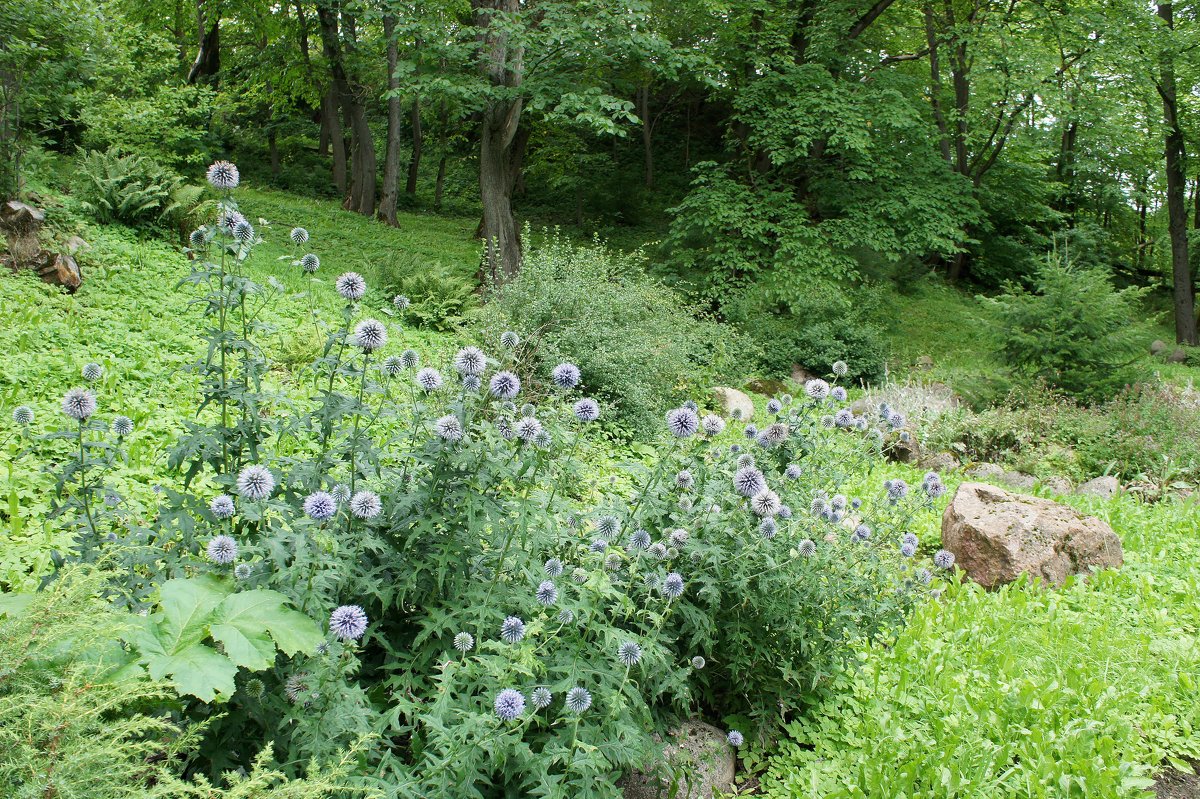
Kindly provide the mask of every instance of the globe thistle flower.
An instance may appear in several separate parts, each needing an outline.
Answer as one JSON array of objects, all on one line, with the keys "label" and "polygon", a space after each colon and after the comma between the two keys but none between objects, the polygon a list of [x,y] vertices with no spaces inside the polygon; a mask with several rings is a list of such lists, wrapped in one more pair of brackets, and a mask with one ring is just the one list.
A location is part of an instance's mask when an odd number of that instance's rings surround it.
[{"label": "globe thistle flower", "polygon": [[903,480],[898,478],[885,482],[885,488],[888,499],[893,502],[896,502],[903,498],[907,495],[909,489],[908,484]]},{"label": "globe thistle flower", "polygon": [[605,552],[608,547],[608,542],[603,539],[594,539],[589,546],[590,551],[597,554]]},{"label": "globe thistle flower", "polygon": [[690,661],[692,668],[696,670],[700,670],[704,669],[706,665],[706,661],[704,657],[698,655],[692,657]]},{"label": "globe thistle flower", "polygon": [[372,491],[364,490],[354,494],[349,503],[350,513],[360,519],[371,519],[379,515],[383,509],[380,497]]},{"label": "globe thistle flower", "polygon": [[836,511],[844,510],[847,504],[847,499],[844,495],[838,494],[832,497],[829,502],[831,508]]},{"label": "globe thistle flower", "polygon": [[500,344],[507,349],[514,350],[520,345],[521,340],[520,335],[513,331],[505,331],[500,336]]},{"label": "globe thistle flower", "polygon": [[810,399],[820,402],[824,400],[829,396],[830,390],[829,384],[825,381],[820,379],[815,378],[807,381],[805,385],[805,392]]},{"label": "globe thistle flower", "polygon": [[675,477],[675,483],[677,487],[685,490],[691,488],[694,484],[695,481],[691,471],[685,468],[679,471]]},{"label": "globe thistle flower", "polygon": [[940,480],[938,481],[928,483],[925,487],[926,494],[932,499],[938,498],[946,493],[946,487]]},{"label": "globe thistle flower", "polygon": [[762,519],[759,525],[759,533],[764,539],[769,540],[773,539],[776,535],[778,531],[777,524],[773,518],[769,517]]},{"label": "globe thistle flower", "polygon": [[684,581],[681,575],[676,572],[669,572],[663,580],[662,589],[663,595],[670,599],[675,599],[682,595],[685,589]]},{"label": "globe thistle flower", "polygon": [[666,558],[667,554],[667,549],[662,543],[656,542],[648,547],[648,554],[658,560],[662,560]]},{"label": "globe thistle flower", "polygon": [[600,414],[600,409],[598,403],[593,399],[587,397],[576,402],[574,406],[574,414],[581,422],[592,422],[599,418]]},{"label": "globe thistle flower", "polygon": [[515,430],[517,437],[526,442],[532,441],[538,437],[543,431],[542,426],[538,420],[534,418],[522,418],[516,425]]},{"label": "globe thistle flower", "polygon": [[390,377],[397,377],[402,374],[405,367],[401,357],[393,355],[385,358],[380,367],[382,372]]},{"label": "globe thistle flower", "polygon": [[769,400],[766,407],[768,413],[773,415],[781,412],[783,407],[781,400],[774,399]]},{"label": "globe thistle flower", "polygon": [[685,528],[678,528],[670,532],[669,539],[672,545],[677,547],[682,546],[689,540],[690,534]]},{"label": "globe thistle flower", "polygon": [[338,638],[345,641],[357,640],[362,637],[366,630],[368,623],[368,619],[363,609],[356,605],[346,605],[337,608],[331,614],[329,623],[330,631]]},{"label": "globe thistle flower", "polygon": [[618,648],[618,658],[623,665],[630,667],[636,665],[640,662],[642,655],[642,648],[635,642],[631,641],[627,641],[620,644]]},{"label": "globe thistle flower", "polygon": [[89,362],[82,367],[81,374],[84,381],[91,382],[95,382],[101,379],[103,375],[103,368],[100,364],[93,362]]},{"label": "globe thistle flower", "polygon": [[948,570],[953,567],[955,560],[955,554],[945,549],[941,549],[933,556],[933,561],[934,565],[943,570]]},{"label": "globe thistle flower", "polygon": [[241,471],[236,482],[238,492],[243,498],[253,501],[263,500],[270,496],[275,486],[275,479],[271,472],[264,466],[254,464],[244,467]]},{"label": "globe thistle flower", "polygon": [[905,416],[898,412],[892,411],[888,416],[886,421],[890,428],[894,430],[898,429],[904,426],[906,421]]},{"label": "globe thistle flower", "polygon": [[576,714],[581,714],[587,710],[592,705],[592,698],[590,693],[582,687],[577,686],[570,689],[567,693],[565,703],[567,708],[572,712]]},{"label": "globe thistle flower", "polygon": [[551,558],[545,561],[543,569],[546,575],[552,578],[556,578],[562,575],[564,568],[562,561],[557,558]]},{"label": "globe thistle flower", "polygon": [[481,375],[486,368],[487,358],[481,350],[473,346],[468,346],[459,350],[453,359],[453,367],[462,375]]},{"label": "globe thistle flower", "polygon": [[853,425],[856,431],[861,432],[867,430],[868,424],[865,418],[861,416],[855,416]]},{"label": "globe thistle flower", "polygon": [[409,369],[416,368],[420,363],[420,356],[415,350],[409,349],[405,349],[399,357],[404,368]]},{"label": "globe thistle flower", "polygon": [[836,427],[843,428],[850,427],[854,422],[854,414],[848,409],[843,408],[834,415],[834,423]]},{"label": "globe thistle flower", "polygon": [[615,552],[614,552],[607,555],[604,561],[604,568],[608,571],[614,572],[619,570],[622,567],[623,563],[621,556]]},{"label": "globe thistle flower", "polygon": [[290,230],[289,237],[295,246],[300,246],[308,242],[309,238],[309,234],[307,230],[301,227],[295,227]]},{"label": "globe thistle flower", "polygon": [[741,446],[738,444],[732,444],[729,448],[730,453],[734,453],[735,454],[741,451]]},{"label": "globe thistle flower", "polygon": [[530,700],[534,707],[539,710],[544,709],[552,703],[553,697],[551,692],[546,687],[537,687],[531,693]]},{"label": "globe thistle flower", "polygon": [[923,585],[929,585],[933,579],[933,574],[927,569],[921,568],[916,571],[915,575],[918,582]]},{"label": "globe thistle flower", "polygon": [[700,422],[699,418],[695,411],[685,407],[670,410],[665,417],[668,429],[678,438],[689,438],[699,430]]},{"label": "globe thistle flower", "polygon": [[867,524],[862,523],[855,528],[852,534],[855,539],[859,541],[866,541],[872,536],[872,529]]},{"label": "globe thistle flower", "polygon": [[733,420],[738,421],[743,420],[743,413],[741,408],[734,408],[731,412],[731,416]]},{"label": "globe thistle flower", "polygon": [[427,392],[432,392],[441,389],[443,385],[443,379],[441,374],[435,369],[427,367],[420,370],[417,374],[415,379],[418,385]]},{"label": "globe thistle flower", "polygon": [[22,405],[15,408],[12,413],[12,419],[17,425],[27,426],[33,423],[35,416],[33,409],[27,405]]},{"label": "globe thistle flower", "polygon": [[290,676],[285,683],[284,692],[287,699],[294,704],[298,703],[303,696],[309,689],[307,681],[309,675],[304,672],[299,672]]},{"label": "globe thistle flower", "polygon": [[638,529],[630,536],[630,548],[644,550],[650,547],[651,543],[651,538],[649,533],[643,529]]},{"label": "globe thistle flower", "polygon": [[911,558],[916,554],[917,546],[910,542],[905,542],[900,548],[900,554],[907,558]]},{"label": "globe thistle flower", "polygon": [[219,494],[210,501],[209,508],[212,515],[218,519],[223,520],[230,518],[234,515],[235,509],[233,498],[226,494]]},{"label": "globe thistle flower", "polygon": [[701,418],[701,426],[707,436],[714,437],[719,435],[724,431],[726,424],[723,418],[714,414],[708,414]]},{"label": "globe thistle flower", "polygon": [[736,465],[738,469],[749,467],[753,467],[756,465],[756,461],[753,455],[749,453],[745,453],[738,456],[736,460]]},{"label": "globe thistle flower", "polygon": [[404,295],[395,295],[392,301],[393,305],[398,311],[403,312],[407,310],[410,307],[411,303],[410,299]]},{"label": "globe thistle flower", "polygon": [[235,209],[228,207],[222,206],[218,212],[218,227],[230,233],[241,223],[245,221],[245,217]]},{"label": "globe thistle flower", "polygon": [[526,403],[521,406],[520,415],[523,417],[529,418],[535,416],[536,412],[535,406],[531,403]]},{"label": "globe thistle flower", "polygon": [[337,503],[342,504],[348,502],[351,496],[349,488],[342,484],[338,484],[331,490],[331,494]]},{"label": "globe thistle flower", "polygon": [[446,415],[437,419],[434,423],[434,430],[437,436],[443,440],[449,442],[458,442],[463,438],[464,432],[462,424],[456,416],[452,415]]},{"label": "globe thistle flower", "polygon": [[768,443],[772,445],[777,445],[786,441],[790,433],[788,426],[782,423],[773,423],[766,428],[763,432],[763,436]]},{"label": "globe thistle flower", "polygon": [[453,639],[453,647],[459,652],[464,654],[474,649],[475,643],[473,636],[467,632],[463,631],[457,633]]},{"label": "globe thistle flower", "polygon": [[785,504],[781,504],[780,508],[777,515],[781,518],[786,520],[792,518],[793,514],[792,510],[789,505]]},{"label": "globe thistle flower", "polygon": [[97,411],[97,403],[94,394],[84,389],[74,388],[67,392],[62,401],[62,409],[64,414],[80,422],[85,421]]},{"label": "globe thistle flower", "polygon": [[544,606],[550,606],[556,603],[559,595],[558,590],[554,583],[550,579],[540,583],[535,593],[536,602]]},{"label": "globe thistle flower", "polygon": [[501,371],[492,376],[489,382],[489,389],[492,395],[503,400],[510,400],[516,397],[520,390],[521,382],[519,378],[513,373],[509,371]]},{"label": "globe thistle flower", "polygon": [[919,543],[919,539],[914,533],[910,532],[905,532],[901,537],[901,543],[910,543],[914,546],[917,546]]},{"label": "globe thistle flower", "polygon": [[502,639],[509,644],[515,644],[519,642],[524,638],[526,630],[523,620],[515,616],[507,616],[502,623],[500,633]]},{"label": "globe thistle flower", "polygon": [[133,421],[128,417],[123,415],[119,415],[113,418],[112,429],[115,435],[122,438],[130,435],[133,431]]},{"label": "globe thistle flower", "polygon": [[785,469],[784,474],[786,478],[793,480],[799,479],[802,474],[802,468],[796,464],[789,464]]},{"label": "globe thistle flower", "polygon": [[494,700],[494,712],[502,722],[510,722],[522,715],[525,709],[525,698],[521,693],[511,688],[506,688],[498,693]]},{"label": "globe thistle flower", "polygon": [[351,271],[344,273],[337,278],[335,284],[337,292],[345,299],[349,301],[356,301],[361,299],[365,295],[367,287],[366,282],[360,274]]},{"label": "globe thistle flower", "polygon": [[379,349],[386,345],[388,338],[386,326],[377,320],[367,319],[357,325],[354,332],[354,344],[365,352],[369,353]]},{"label": "globe thistle flower", "polygon": [[577,567],[572,570],[571,579],[578,584],[583,584],[587,582],[589,576],[587,571],[580,567]]},{"label": "globe thistle flower", "polygon": [[306,515],[315,520],[323,522],[333,518],[337,511],[337,502],[331,494],[323,491],[318,491],[309,495],[303,502],[303,509]]},{"label": "globe thistle flower", "polygon": [[252,225],[243,218],[233,229],[232,234],[235,240],[242,244],[250,243],[254,238],[255,233]]},{"label": "globe thistle flower", "polygon": [[553,443],[553,437],[549,432],[544,429],[537,434],[536,434],[533,440],[533,445],[540,449],[549,449]]},{"label": "globe thistle flower", "polygon": [[238,563],[234,569],[234,575],[237,580],[242,581],[248,580],[252,576],[253,568],[248,563]]},{"label": "globe thistle flower", "polygon": [[862,505],[862,500],[859,498],[852,498],[850,501],[850,507],[855,510],[858,510]]},{"label": "globe thistle flower", "polygon": [[798,543],[797,550],[801,556],[809,557],[816,553],[816,543],[809,539],[805,539]]},{"label": "globe thistle flower", "polygon": [[615,516],[609,515],[604,515],[597,519],[595,525],[597,533],[607,541],[612,541],[618,536],[620,529],[620,522]]},{"label": "globe thistle flower", "polygon": [[312,253],[308,253],[300,258],[300,266],[305,273],[311,274],[316,272],[319,268],[320,264],[320,260],[318,256]]},{"label": "globe thistle flower", "polygon": [[769,517],[777,514],[781,505],[781,501],[776,493],[768,489],[764,489],[756,494],[751,499],[751,508],[754,513],[761,517]]},{"label": "globe thistle flower", "polygon": [[227,535],[219,535],[210,540],[206,548],[206,554],[211,561],[219,565],[229,565],[237,558],[239,549],[235,540]]},{"label": "globe thistle flower", "polygon": [[580,383],[581,375],[579,368],[575,364],[563,362],[557,365],[552,371],[551,376],[554,383],[560,388],[569,390],[574,388]]},{"label": "globe thistle flower", "polygon": [[463,375],[461,380],[464,390],[472,393],[476,393],[480,390],[482,383],[481,378],[477,375]]},{"label": "globe thistle flower", "polygon": [[756,425],[752,424],[747,424],[742,432],[747,439],[752,440],[758,436],[758,429]]},{"label": "globe thistle flower", "polygon": [[753,466],[746,466],[737,470],[733,478],[733,485],[738,494],[748,498],[754,496],[767,488],[766,482],[763,473]]},{"label": "globe thistle flower", "polygon": [[830,390],[830,395],[833,400],[840,402],[844,402],[847,398],[847,394],[846,389],[840,386],[835,386]]},{"label": "globe thistle flower", "polygon": [[204,249],[208,244],[208,237],[205,229],[202,227],[191,232],[189,236],[189,244],[192,249],[197,250]]},{"label": "globe thistle flower", "polygon": [[688,514],[693,508],[693,502],[691,498],[687,496],[684,496],[680,498],[678,505],[681,511]]},{"label": "globe thistle flower", "polygon": [[207,170],[206,177],[211,186],[221,191],[231,191],[239,185],[240,177],[237,167],[231,161],[219,160],[211,164]]},{"label": "globe thistle flower", "polygon": [[836,417],[832,414],[821,416],[820,422],[821,426],[826,429],[834,429],[836,426]]},{"label": "globe thistle flower", "polygon": [[848,374],[849,368],[847,363],[841,360],[837,360],[832,365],[832,370],[833,374],[839,377],[844,377]]},{"label": "globe thistle flower", "polygon": [[727,735],[727,740],[730,745],[736,748],[742,746],[744,742],[744,737],[741,732],[734,730],[730,730]]},{"label": "globe thistle flower", "polygon": [[573,622],[575,617],[574,612],[568,608],[564,608],[559,611],[557,618],[560,623],[565,625]]}]

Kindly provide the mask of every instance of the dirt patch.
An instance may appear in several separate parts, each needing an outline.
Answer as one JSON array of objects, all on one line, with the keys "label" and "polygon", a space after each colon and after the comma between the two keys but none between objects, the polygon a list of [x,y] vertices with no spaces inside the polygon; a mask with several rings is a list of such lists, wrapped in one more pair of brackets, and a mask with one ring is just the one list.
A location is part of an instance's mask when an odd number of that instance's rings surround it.
[{"label": "dirt patch", "polygon": [[[1197,773],[1187,774],[1169,767],[1160,773],[1158,779],[1153,787],[1156,795],[1157,799],[1200,799],[1200,777]],[[1191,765],[1196,772],[1200,772],[1200,762],[1192,761]]]}]

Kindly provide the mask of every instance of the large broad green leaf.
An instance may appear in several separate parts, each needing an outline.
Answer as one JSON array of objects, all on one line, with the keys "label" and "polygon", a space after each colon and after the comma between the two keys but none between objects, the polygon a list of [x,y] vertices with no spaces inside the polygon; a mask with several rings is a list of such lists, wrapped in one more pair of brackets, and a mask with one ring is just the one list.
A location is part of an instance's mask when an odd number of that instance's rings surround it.
[{"label": "large broad green leaf", "polygon": [[223,644],[227,655],[237,664],[254,669],[265,669],[273,664],[276,646],[288,655],[302,651],[311,653],[323,638],[312,619],[286,607],[286,596],[270,590],[252,590],[233,594],[227,597],[215,611],[210,626],[212,637]]},{"label": "large broad green leaf", "polygon": [[180,693],[193,695],[207,702],[212,702],[219,695],[223,700],[234,693],[237,667],[231,660],[210,647],[196,643],[168,658],[154,659],[149,668],[150,675],[158,680],[169,675],[175,687]]},{"label": "large broad green leaf", "polygon": [[15,616],[23,611],[33,601],[33,594],[21,593],[0,593],[0,618],[6,615],[11,616]]}]

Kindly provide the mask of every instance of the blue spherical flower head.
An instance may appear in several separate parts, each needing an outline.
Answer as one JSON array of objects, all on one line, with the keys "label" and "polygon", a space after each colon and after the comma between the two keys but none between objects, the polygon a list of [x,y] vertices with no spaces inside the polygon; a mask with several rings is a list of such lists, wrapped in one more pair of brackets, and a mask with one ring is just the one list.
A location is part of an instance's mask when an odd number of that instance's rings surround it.
[{"label": "blue spherical flower head", "polygon": [[734,747],[739,747],[743,745],[744,739],[742,733],[736,730],[730,730],[727,735],[727,739],[729,744]]},{"label": "blue spherical flower head", "polygon": [[610,515],[606,515],[598,518],[596,522],[596,532],[607,541],[612,541],[618,536],[620,529],[620,521],[614,516]]},{"label": "blue spherical flower head", "polygon": [[365,295],[367,287],[365,279],[359,274],[353,271],[344,273],[337,278],[335,282],[335,287],[338,293],[345,299],[352,302],[359,300]]},{"label": "blue spherical flower head", "polygon": [[739,469],[747,467],[752,467],[757,464],[753,455],[749,453],[739,454],[736,460],[736,465]]},{"label": "blue spherical flower head", "polygon": [[233,163],[223,160],[218,160],[208,167],[206,175],[208,182],[215,188],[221,191],[230,191],[238,186],[240,179],[239,171]]},{"label": "blue spherical flower head", "polygon": [[409,349],[405,349],[400,356],[401,364],[407,369],[416,368],[420,363],[420,356],[415,350]]},{"label": "blue spherical flower head", "polygon": [[681,407],[669,411],[666,416],[667,427],[677,438],[689,438],[699,430],[700,420],[695,411],[689,408]]},{"label": "blue spherical flower head", "polygon": [[363,490],[354,494],[349,503],[350,512],[357,518],[367,520],[378,516],[382,510],[382,505],[380,497],[372,491]]},{"label": "blue spherical flower head", "polygon": [[797,550],[801,556],[809,557],[816,553],[816,543],[809,539],[804,539],[797,545]]},{"label": "blue spherical flower head", "polygon": [[247,244],[253,241],[255,235],[253,227],[247,220],[243,219],[236,224],[233,229],[232,234],[235,240],[242,244]]},{"label": "blue spherical flower head", "polygon": [[115,435],[122,438],[130,435],[133,431],[133,422],[128,416],[118,415],[113,420],[112,425],[112,429]]},{"label": "blue spherical flower head", "polygon": [[348,502],[351,496],[350,489],[342,483],[334,486],[331,491],[331,495],[339,504]]},{"label": "blue spherical flower head", "polygon": [[914,556],[917,550],[917,546],[910,542],[908,543],[904,543],[900,548],[900,552],[904,557],[909,558]]},{"label": "blue spherical flower head", "polygon": [[234,515],[235,507],[233,498],[225,494],[221,494],[213,498],[210,502],[209,508],[214,517],[222,520],[231,518]]},{"label": "blue spherical flower head", "polygon": [[898,429],[904,426],[906,421],[904,415],[895,411],[891,411],[886,420],[889,427],[891,427],[893,430]]},{"label": "blue spherical flower head", "polygon": [[200,250],[206,248],[209,241],[208,234],[205,228],[201,227],[191,232],[189,236],[189,244],[192,250]]},{"label": "blue spherical flower head", "polygon": [[575,403],[574,408],[574,414],[581,422],[591,422],[597,420],[600,415],[600,409],[598,404],[594,399],[588,398],[584,398]]},{"label": "blue spherical flower head", "polygon": [[826,399],[830,393],[830,386],[826,381],[819,379],[809,379],[805,385],[805,392],[810,399],[820,402]]},{"label": "blue spherical flower head", "polygon": [[645,550],[651,545],[651,538],[649,533],[643,529],[639,529],[634,532],[630,538],[630,548]]},{"label": "blue spherical flower head", "polygon": [[843,408],[834,415],[834,422],[836,427],[845,428],[852,426],[854,422],[854,415],[849,409]]},{"label": "blue spherical flower head", "polygon": [[502,371],[494,374],[489,382],[489,389],[493,396],[505,400],[510,400],[516,397],[520,390],[521,382],[519,378],[513,373],[509,371]]},{"label": "blue spherical flower head", "polygon": [[524,403],[520,409],[520,414],[522,417],[529,418],[534,417],[536,413],[536,407],[531,403]]},{"label": "blue spherical flower head", "polygon": [[33,409],[25,404],[14,408],[12,415],[13,420],[17,425],[26,426],[30,425],[34,421],[35,415]]},{"label": "blue spherical flower head", "polygon": [[519,642],[524,638],[526,630],[523,620],[515,616],[508,616],[502,622],[500,634],[502,639],[509,644],[514,644]]},{"label": "blue spherical flower head", "polygon": [[661,542],[657,542],[648,547],[648,554],[658,560],[664,560],[667,556],[667,548]]},{"label": "blue spherical flower head", "polygon": [[251,501],[260,501],[270,496],[275,486],[275,480],[269,469],[261,465],[253,464],[243,468],[238,477],[236,483],[239,494],[244,498]]},{"label": "blue spherical flower head", "polygon": [[501,345],[507,349],[514,350],[520,345],[521,341],[520,335],[513,331],[506,331],[501,334],[500,340]]},{"label": "blue spherical flower head", "polygon": [[532,691],[530,699],[535,708],[541,710],[549,706],[553,700],[553,696],[551,692],[544,687],[537,687]]},{"label": "blue spherical flower head", "polygon": [[410,299],[404,295],[395,295],[392,301],[393,305],[398,311],[403,312],[407,310],[410,307],[411,303]]},{"label": "blue spherical flower head", "polygon": [[234,575],[237,580],[242,581],[248,580],[253,575],[253,569],[249,564],[243,563],[238,563],[234,569]]},{"label": "blue spherical flower head", "polygon": [[511,688],[506,688],[498,693],[494,700],[494,710],[497,716],[501,721],[508,722],[515,720],[522,715],[525,709],[525,698],[521,693]]},{"label": "blue spherical flower head", "polygon": [[368,622],[366,613],[360,606],[354,605],[340,606],[332,612],[330,618],[330,631],[338,638],[345,641],[356,640],[362,637],[366,630]]},{"label": "blue spherical flower head", "polygon": [[733,479],[733,485],[738,494],[748,498],[753,496],[766,489],[766,482],[762,472],[753,466],[745,466],[736,472]]},{"label": "blue spherical flower head", "polygon": [[559,612],[557,617],[559,622],[563,624],[569,624],[574,621],[575,615],[573,611],[564,607]]},{"label": "blue spherical flower head", "polygon": [[570,689],[566,696],[566,707],[572,712],[576,714],[581,714],[587,710],[592,705],[592,698],[590,693],[582,687],[577,686]]},{"label": "blue spherical flower head", "polygon": [[461,440],[464,435],[463,425],[455,415],[446,415],[437,419],[434,423],[434,430],[437,436],[444,441],[449,442],[456,442]]},{"label": "blue spherical flower head", "polygon": [[751,508],[754,513],[761,517],[771,517],[777,514],[781,506],[780,499],[776,493],[768,489],[764,489],[751,498]]},{"label": "blue spherical flower head", "polygon": [[307,230],[301,227],[293,227],[289,233],[289,237],[295,246],[300,246],[308,242],[309,238],[309,234]]},{"label": "blue spherical flower head", "polygon": [[66,393],[62,401],[62,410],[65,415],[80,422],[84,422],[97,411],[97,402],[95,396],[87,390],[79,388],[73,388]]},{"label": "blue spherical flower head", "polygon": [[769,446],[776,446],[787,440],[790,434],[788,426],[782,423],[777,422],[770,425],[764,430],[762,436]]},{"label": "blue spherical flower head", "polygon": [[88,382],[95,382],[101,379],[103,375],[103,367],[97,363],[92,362],[85,365],[81,370],[82,378]]},{"label": "blue spherical flower head", "polygon": [[852,534],[854,538],[860,541],[866,541],[872,536],[872,529],[865,523],[857,526]]},{"label": "blue spherical flower head", "polygon": [[830,391],[831,398],[838,402],[842,402],[846,400],[848,395],[844,387],[838,386],[834,386]]},{"label": "blue spherical flower head", "polygon": [[832,429],[836,428],[836,416],[828,414],[821,417],[820,422],[821,426],[826,429]]},{"label": "blue spherical flower head", "polygon": [[742,432],[747,439],[752,440],[758,436],[758,429],[756,425],[752,424],[747,424]]},{"label": "blue spherical flower head", "polygon": [[683,469],[677,473],[675,480],[676,486],[683,489],[690,489],[694,484],[694,478],[689,469]]},{"label": "blue spherical flower head", "polygon": [[778,529],[777,524],[773,518],[763,518],[759,525],[759,532],[762,537],[767,540],[771,540],[776,536]]},{"label": "blue spherical flower head", "polygon": [[390,377],[397,377],[403,372],[405,368],[403,360],[400,356],[393,355],[386,358],[382,363],[380,368],[383,373]]},{"label": "blue spherical flower head", "polygon": [[571,363],[559,363],[552,371],[551,377],[554,383],[560,388],[569,390],[574,388],[580,383],[581,375],[579,368]]},{"label": "blue spherical flower head", "polygon": [[206,549],[206,554],[211,561],[219,565],[229,565],[237,558],[239,549],[235,540],[227,535],[218,535],[209,542]]},{"label": "blue spherical flower head", "polygon": [[608,542],[602,539],[594,539],[589,546],[589,550],[594,553],[602,553],[608,549]]},{"label": "blue spherical flower head", "polygon": [[556,578],[562,575],[564,569],[562,561],[557,558],[551,558],[545,561],[544,568],[546,575],[552,578]]},{"label": "blue spherical flower head", "polygon": [[469,346],[459,350],[453,361],[454,368],[462,375],[470,375],[479,376],[485,371],[487,362],[485,354],[477,347]]},{"label": "blue spherical flower head", "polygon": [[377,320],[368,318],[357,325],[354,332],[354,344],[367,353],[373,352],[385,346],[388,340],[388,333],[385,325]]},{"label": "blue spherical flower head", "polygon": [[524,417],[517,422],[515,429],[517,437],[526,442],[534,442],[543,432],[543,428],[541,424],[537,419],[530,417]]},{"label": "blue spherical flower head", "polygon": [[421,388],[427,392],[433,392],[441,389],[443,385],[443,379],[441,374],[435,369],[427,367],[420,370],[416,376],[416,382]]},{"label": "blue spherical flower head", "polygon": [[952,568],[955,562],[955,554],[945,549],[941,549],[934,555],[933,560],[934,564],[939,568],[945,570]]},{"label": "blue spherical flower head", "polygon": [[544,606],[550,606],[556,603],[558,599],[558,589],[552,581],[547,580],[540,583],[535,593],[536,602]]},{"label": "blue spherical flower head", "polygon": [[337,502],[331,494],[323,491],[318,491],[311,494],[304,500],[303,507],[305,514],[317,521],[326,521],[334,517],[337,510]]},{"label": "blue spherical flower head", "polygon": [[692,657],[690,662],[693,669],[700,670],[704,669],[706,665],[706,661],[704,657],[698,655]]},{"label": "blue spherical flower head", "polygon": [[885,482],[885,488],[888,499],[893,502],[899,501],[907,495],[909,488],[907,484],[904,480],[898,478]]},{"label": "blue spherical flower head", "polygon": [[476,394],[480,389],[482,385],[482,381],[479,375],[464,375],[462,378],[462,384],[465,390]]},{"label": "blue spherical flower head", "polygon": [[308,253],[300,258],[300,265],[303,271],[308,274],[316,273],[320,266],[320,260],[318,256],[312,253]]},{"label": "blue spherical flower head", "polygon": [[455,649],[464,654],[472,650],[475,645],[474,637],[469,633],[464,631],[456,634],[453,639],[453,645]]},{"label": "blue spherical flower head", "polygon": [[847,363],[841,360],[837,360],[832,365],[832,370],[834,375],[840,377],[844,377],[848,374],[849,368]]},{"label": "blue spherical flower head", "polygon": [[663,581],[662,588],[663,595],[670,599],[675,599],[682,595],[685,589],[684,581],[681,575],[675,571],[667,574]]},{"label": "blue spherical flower head", "polygon": [[768,401],[766,408],[768,413],[773,414],[777,414],[781,412],[783,407],[782,402],[777,399],[772,399]]},{"label": "blue spherical flower head", "polygon": [[642,655],[642,648],[635,642],[631,641],[627,641],[620,644],[618,648],[618,658],[623,665],[630,667],[636,665],[640,662]]},{"label": "blue spherical flower head", "polygon": [[793,512],[789,505],[781,504],[778,514],[779,517],[786,520],[792,518]]},{"label": "blue spherical flower head", "polygon": [[701,420],[701,425],[706,435],[713,437],[718,435],[724,431],[726,424],[723,418],[714,414],[707,414]]}]

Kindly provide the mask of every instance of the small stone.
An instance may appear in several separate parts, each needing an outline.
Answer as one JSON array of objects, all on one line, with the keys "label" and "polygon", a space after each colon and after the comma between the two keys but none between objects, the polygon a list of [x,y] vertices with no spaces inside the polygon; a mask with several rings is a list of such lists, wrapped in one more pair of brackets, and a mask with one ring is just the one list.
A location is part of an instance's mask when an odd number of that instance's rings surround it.
[{"label": "small stone", "polygon": [[64,254],[54,254],[49,257],[45,264],[38,269],[39,275],[43,281],[51,284],[63,286],[73,293],[79,288],[82,282],[82,276],[79,268],[75,260],[72,256]]},{"label": "small stone", "polygon": [[1167,347],[1166,342],[1157,339],[1150,344],[1150,353],[1155,356],[1159,355],[1165,351]]},{"label": "small stone", "polygon": [[1040,482],[1042,486],[1057,494],[1066,494],[1071,493],[1074,487],[1072,482],[1068,478],[1056,475],[1044,478]]},{"label": "small stone", "polygon": [[927,471],[946,472],[958,469],[960,465],[958,458],[953,454],[949,452],[940,452],[923,457],[919,462],[919,466]]},{"label": "small stone", "polygon": [[1110,499],[1116,496],[1121,490],[1121,486],[1116,477],[1109,475],[1105,475],[1085,482],[1077,488],[1075,493],[1096,496],[1106,499]]},{"label": "small stone", "polygon": [[1182,364],[1187,362],[1187,353],[1182,347],[1176,347],[1167,357],[1167,362],[1169,363]]},{"label": "small stone", "polygon": [[799,385],[803,385],[808,381],[819,376],[808,371],[805,367],[798,363],[793,363],[791,370],[791,378],[793,382]]},{"label": "small stone", "polygon": [[[714,387],[711,392],[717,406],[726,417],[747,420],[754,416],[754,403],[745,393],[730,387]],[[736,412],[740,410],[740,417]]]},{"label": "small stone", "polygon": [[884,453],[888,459],[894,462],[914,464],[918,462],[921,456],[920,446],[914,437],[910,437],[906,440],[897,438],[886,445],[884,449]]},{"label": "small stone", "polygon": [[934,362],[931,356],[925,355],[921,355],[916,361],[917,368],[926,371],[932,370],[934,366]]}]

